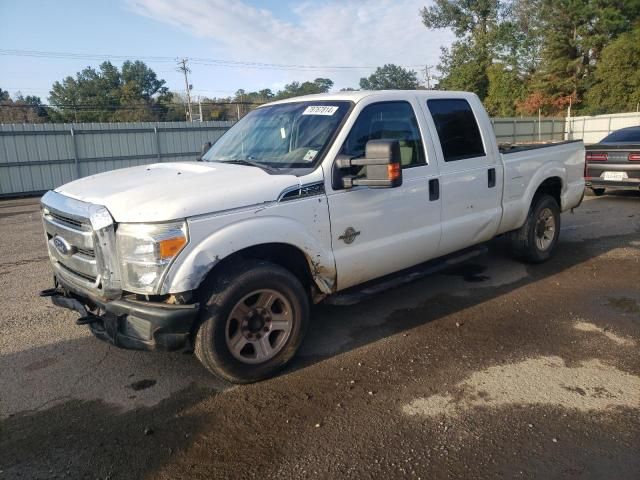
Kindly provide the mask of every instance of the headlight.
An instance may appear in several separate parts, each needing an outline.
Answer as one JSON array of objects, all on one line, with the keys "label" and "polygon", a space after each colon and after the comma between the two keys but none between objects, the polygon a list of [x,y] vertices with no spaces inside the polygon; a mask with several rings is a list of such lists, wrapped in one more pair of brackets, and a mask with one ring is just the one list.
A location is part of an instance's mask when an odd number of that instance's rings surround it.
[{"label": "headlight", "polygon": [[156,294],[163,276],[171,262],[187,243],[187,228],[185,222],[173,222],[162,224],[119,224],[117,230],[117,246],[122,275],[123,289],[136,293],[147,294]]}]

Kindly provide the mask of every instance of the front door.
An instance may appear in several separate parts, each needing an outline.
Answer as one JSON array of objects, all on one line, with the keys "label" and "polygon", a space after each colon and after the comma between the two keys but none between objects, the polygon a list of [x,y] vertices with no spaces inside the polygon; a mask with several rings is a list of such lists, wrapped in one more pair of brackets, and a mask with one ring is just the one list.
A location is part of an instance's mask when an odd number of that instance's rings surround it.
[{"label": "front door", "polygon": [[[434,257],[438,251],[441,233],[440,222],[441,201],[438,196],[429,194],[429,181],[437,179],[437,166],[430,140],[426,140],[420,132],[427,132],[423,117],[416,116],[417,103],[404,101],[391,101],[357,105],[361,110],[339,153],[353,157],[364,156],[366,141],[374,139],[389,139],[398,140],[400,144],[403,179],[402,185],[395,188],[355,187],[351,189],[340,189],[329,192],[328,197],[332,229],[332,245],[336,263],[338,289],[343,289],[417,264]],[[425,144],[429,147],[425,154]]]}]

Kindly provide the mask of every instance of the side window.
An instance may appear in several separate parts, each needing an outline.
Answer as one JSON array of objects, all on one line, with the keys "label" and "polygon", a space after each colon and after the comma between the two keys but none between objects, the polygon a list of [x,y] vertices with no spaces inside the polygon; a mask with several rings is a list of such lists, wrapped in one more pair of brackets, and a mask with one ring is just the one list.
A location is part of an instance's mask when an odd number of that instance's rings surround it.
[{"label": "side window", "polygon": [[399,140],[402,167],[406,168],[427,163],[425,159],[424,150],[416,117],[410,103],[403,101],[396,102],[383,102],[372,104],[364,108],[353,126],[341,150],[342,154],[352,157],[364,157],[366,144],[369,140],[380,139]]},{"label": "side window", "polygon": [[433,99],[427,101],[427,105],[434,121],[444,156],[446,162],[484,156],[485,152],[479,128],[473,112],[468,102],[463,99]]}]

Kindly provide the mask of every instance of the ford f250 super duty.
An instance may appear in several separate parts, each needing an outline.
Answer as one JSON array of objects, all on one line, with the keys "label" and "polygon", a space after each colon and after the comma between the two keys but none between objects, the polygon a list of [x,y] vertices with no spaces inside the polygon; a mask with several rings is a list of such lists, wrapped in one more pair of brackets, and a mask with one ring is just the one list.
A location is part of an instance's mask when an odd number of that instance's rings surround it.
[{"label": "ford f250 super duty", "polygon": [[584,194],[584,148],[581,142],[499,148],[490,121],[479,99],[471,93],[423,91],[358,91],[300,97],[264,105],[248,113],[205,152],[200,161],[154,164],[112,171],[76,180],[46,193],[42,199],[42,216],[54,277],[54,287],[41,293],[57,305],[79,311],[78,325],[88,325],[95,336],[120,347],[147,350],[193,349],[205,368],[231,382],[252,382],[272,375],[293,357],[308,329],[310,305],[381,278],[506,234],[517,256],[529,262],[545,262],[553,253],[560,230],[560,213],[579,205]]}]

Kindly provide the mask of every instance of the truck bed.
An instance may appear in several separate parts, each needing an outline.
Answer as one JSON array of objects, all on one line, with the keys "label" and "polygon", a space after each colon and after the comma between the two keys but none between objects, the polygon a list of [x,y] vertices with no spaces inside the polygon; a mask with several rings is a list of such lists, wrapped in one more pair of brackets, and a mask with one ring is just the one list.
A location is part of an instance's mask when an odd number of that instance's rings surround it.
[{"label": "truck bed", "polygon": [[562,145],[576,142],[580,142],[582,140],[568,140],[564,141],[543,143],[519,144],[499,144],[499,149],[500,153],[505,154],[510,154],[530,150]]}]

